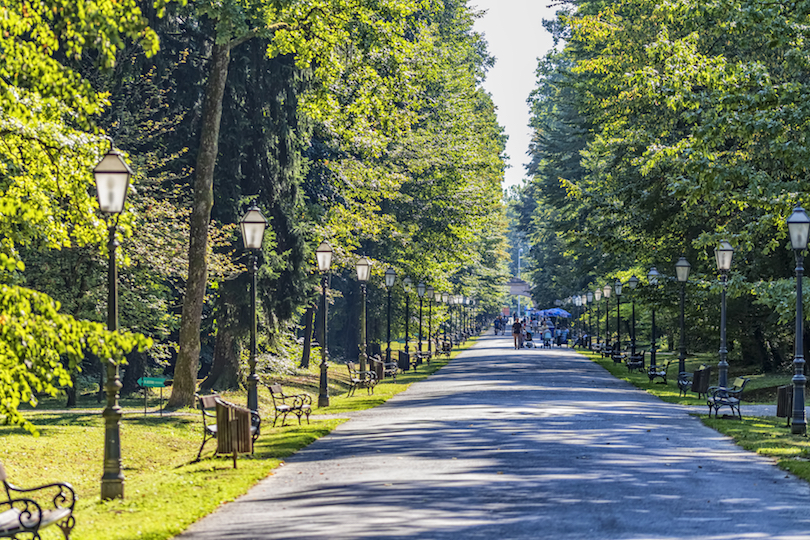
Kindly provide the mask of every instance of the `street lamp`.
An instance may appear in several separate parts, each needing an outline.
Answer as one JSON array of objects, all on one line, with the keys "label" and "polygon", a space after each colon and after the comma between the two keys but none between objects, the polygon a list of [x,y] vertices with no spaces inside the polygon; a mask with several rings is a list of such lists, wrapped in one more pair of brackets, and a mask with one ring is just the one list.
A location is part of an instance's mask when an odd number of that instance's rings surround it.
[{"label": "street lamp", "polygon": [[[590,308],[588,312],[588,347],[590,350],[592,345],[592,341],[591,330],[592,330],[591,317],[592,308]],[[589,290],[586,294],[586,299],[588,304],[592,304],[594,299],[594,294]],[[597,325],[598,327],[598,320]]]},{"label": "street lamp", "polygon": [[[105,215],[108,227],[108,250],[109,254],[108,275],[108,331],[118,332],[118,307],[116,249],[119,245],[116,238],[118,220],[124,206],[132,171],[119,152],[111,148],[93,171],[97,192],[97,197],[100,209]],[[101,481],[101,500],[123,499],[124,479],[122,468],[120,437],[120,421],[123,414],[118,403],[119,391],[122,386],[119,377],[118,365],[112,358],[108,358],[106,366],[107,378],[106,385],[107,403],[102,415],[105,422],[105,433],[103,475]]]},{"label": "street lamp", "polygon": [[318,407],[329,407],[328,382],[327,316],[327,290],[329,283],[329,274],[333,252],[332,248],[327,241],[323,241],[316,251],[316,257],[319,271],[322,273],[322,300],[321,349],[322,359],[320,367],[320,373],[318,403]]},{"label": "street lamp", "polygon": [[609,285],[605,285],[602,290],[603,296],[606,301],[606,311],[605,338],[605,342],[610,345],[609,315],[609,300],[611,293],[612,289]]},{"label": "street lamp", "polygon": [[617,335],[618,351],[615,351],[618,355],[621,351],[620,324],[621,324],[620,305],[621,298],[623,286],[622,282],[617,278],[614,283],[614,288],[616,293],[617,301]]},{"label": "street lamp", "polygon": [[367,356],[366,327],[366,305],[367,285],[370,275],[371,261],[364,255],[356,264],[357,275],[361,290],[361,309],[360,314],[361,318],[360,329],[360,352],[359,356],[360,364],[360,372],[366,372]]},{"label": "street lamp", "polygon": [[449,321],[450,337],[451,343],[458,343],[455,333],[456,331],[454,323],[454,312],[453,307],[455,304],[455,295],[449,295],[448,300]]},{"label": "street lamp", "polygon": [[[520,280],[521,268],[521,256],[523,252],[523,248],[519,248],[518,253],[517,277],[518,280]],[[520,320],[521,306],[521,299],[520,295],[517,295],[518,304],[517,305],[517,314],[518,320]]]},{"label": "street lamp", "polygon": [[597,339],[597,346],[601,345],[600,344],[600,323],[599,318],[600,314],[599,307],[599,303],[602,297],[602,290],[599,288],[597,288],[594,294],[594,297],[597,303],[597,319],[596,323]]},{"label": "street lamp", "polygon": [[719,378],[719,387],[727,388],[728,378],[728,370],[726,336],[726,296],[727,280],[733,256],[733,248],[730,243],[724,240],[720,242],[719,247],[715,249],[715,254],[717,266],[721,274],[722,287],[721,294],[721,343],[719,352],[720,360],[718,364]]},{"label": "street lamp", "polygon": [[628,285],[633,292],[631,294],[631,314],[632,322],[631,327],[632,331],[631,342],[631,356],[636,356],[636,341],[635,308],[635,290],[640,282],[639,278],[634,275],[628,280]]},{"label": "street lamp", "polygon": [[406,301],[405,318],[405,345],[404,349],[407,356],[409,356],[409,303],[412,281],[408,276],[403,279],[403,287],[405,294]]},{"label": "street lamp", "polygon": [[248,407],[251,411],[258,412],[258,397],[257,388],[259,379],[256,373],[257,337],[257,311],[256,306],[257,286],[256,281],[258,252],[262,249],[263,237],[267,222],[254,202],[241,219],[240,223],[244,247],[250,250],[251,256],[249,266],[251,277],[251,305],[250,348],[249,365],[250,373],[247,380],[248,391],[247,400]]},{"label": "street lamp", "polygon": [[691,266],[685,257],[681,256],[675,265],[677,280],[681,283],[680,300],[680,334],[679,367],[679,376],[686,372],[685,366],[686,354],[685,329],[684,313],[685,309],[685,286],[690,272]]},{"label": "street lamp", "polygon": [[[655,315],[655,307],[654,300],[653,298],[652,311],[651,344],[650,349],[650,365],[652,369],[656,366],[656,338]],[[651,287],[655,289],[658,285],[659,279],[661,275],[656,269],[655,267],[652,267],[648,273],[648,282]]]},{"label": "street lamp", "polygon": [[392,287],[394,286],[396,279],[396,271],[390,267],[385,271],[385,284],[388,293],[387,316],[387,340],[386,363],[391,363],[391,299]]},{"label": "street lamp", "polygon": [[[466,335],[469,336],[472,334],[471,315],[469,307],[462,307],[463,317],[464,315]],[[465,296],[463,306],[469,306],[471,301],[470,297]]]},{"label": "street lamp", "polygon": [[795,252],[796,266],[796,330],[794,360],[793,392],[793,405],[791,433],[804,435],[806,432],[805,397],[804,392],[806,380],[804,373],[805,361],[803,355],[803,298],[802,289],[803,267],[803,256],[802,252],[807,246],[810,229],[810,220],[805,212],[801,207],[797,206],[787,221],[792,246]]},{"label": "street lamp", "polygon": [[[448,306],[447,311],[448,315],[448,319],[444,323],[444,341],[447,342],[448,327],[450,326],[451,321],[450,316],[451,314],[449,305],[450,299],[449,295],[446,291],[441,293],[441,301]],[[452,339],[452,329],[451,331],[451,341]],[[451,344],[452,347],[452,341]]]},{"label": "street lamp", "polygon": [[[577,332],[577,338],[575,339],[575,343],[579,342],[582,348],[582,343],[581,339],[582,333],[582,322],[583,321],[579,320],[582,314],[581,310],[580,310],[577,317],[579,325],[579,329]],[[582,307],[582,296],[576,295],[573,299],[575,307]]]},{"label": "street lamp", "polygon": [[435,294],[435,290],[433,286],[429,285],[426,290],[426,294],[429,300],[429,311],[428,322],[429,326],[428,333],[428,351],[429,355],[432,355],[432,305]]},{"label": "street lamp", "polygon": [[417,286],[417,292],[419,300],[419,322],[418,345],[418,352],[421,353],[422,351],[422,317],[423,297],[426,290],[426,286],[424,282],[420,281]]}]

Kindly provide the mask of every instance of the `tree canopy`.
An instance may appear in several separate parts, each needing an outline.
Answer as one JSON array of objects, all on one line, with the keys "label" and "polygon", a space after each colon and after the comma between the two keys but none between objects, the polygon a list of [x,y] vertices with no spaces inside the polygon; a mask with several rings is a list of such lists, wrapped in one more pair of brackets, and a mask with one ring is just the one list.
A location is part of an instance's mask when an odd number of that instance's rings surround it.
[{"label": "tree canopy", "polygon": [[[794,206],[806,203],[808,109],[806,67],[807,4],[764,4],[760,2],[695,2],[689,0],[663,4],[644,0],[625,0],[611,3],[583,1],[570,3],[549,26],[566,44],[541,61],[537,89],[531,99],[534,112],[533,162],[523,210],[523,226],[536,242],[536,273],[547,294],[562,298],[604,278],[644,273],[653,264],[671,277],[675,260],[682,255],[692,262],[700,288],[699,297],[717,289],[713,250],[722,238],[730,240],[736,250],[730,292],[743,309],[730,319],[735,337],[745,343],[751,328],[762,328],[751,356],[775,358],[786,327],[771,322],[773,312],[782,323],[792,320],[791,259],[785,221]],[[559,269],[560,262],[581,278],[572,284]],[[696,311],[711,331],[717,324]]]}]

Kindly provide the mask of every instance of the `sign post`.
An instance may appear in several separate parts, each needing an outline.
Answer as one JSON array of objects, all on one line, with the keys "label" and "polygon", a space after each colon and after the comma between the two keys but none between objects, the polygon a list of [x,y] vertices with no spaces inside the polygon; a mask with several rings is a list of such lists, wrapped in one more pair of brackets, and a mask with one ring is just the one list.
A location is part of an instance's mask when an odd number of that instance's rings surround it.
[{"label": "sign post", "polygon": [[171,386],[172,381],[164,377],[142,377],[137,380],[139,386],[144,389],[144,415],[147,415],[147,406],[148,388],[160,388],[160,414],[162,417],[162,406],[163,396],[162,389],[166,386]]}]

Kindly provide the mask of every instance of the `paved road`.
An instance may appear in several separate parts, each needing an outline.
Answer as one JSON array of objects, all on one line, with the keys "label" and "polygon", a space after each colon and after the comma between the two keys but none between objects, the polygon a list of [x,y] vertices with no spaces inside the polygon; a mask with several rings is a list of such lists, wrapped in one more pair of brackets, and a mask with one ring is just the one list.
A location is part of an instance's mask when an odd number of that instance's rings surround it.
[{"label": "paved road", "polygon": [[489,335],[430,379],[411,388],[380,407],[362,413],[287,461],[286,465],[240,499],[199,522],[178,538],[185,540],[310,539],[615,539],[810,539],[810,486],[777,469],[769,460],[742,451],[675,405],[667,404],[610,376],[603,368],[566,349],[514,351],[508,338]]}]

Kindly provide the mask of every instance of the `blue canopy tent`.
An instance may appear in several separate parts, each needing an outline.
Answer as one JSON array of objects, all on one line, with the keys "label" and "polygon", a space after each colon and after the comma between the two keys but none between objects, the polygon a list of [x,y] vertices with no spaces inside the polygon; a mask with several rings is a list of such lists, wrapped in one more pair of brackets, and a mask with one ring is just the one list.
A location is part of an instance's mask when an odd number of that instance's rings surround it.
[{"label": "blue canopy tent", "polygon": [[570,318],[571,314],[565,310],[557,307],[539,311],[538,310],[538,315],[545,317],[557,317]]}]

